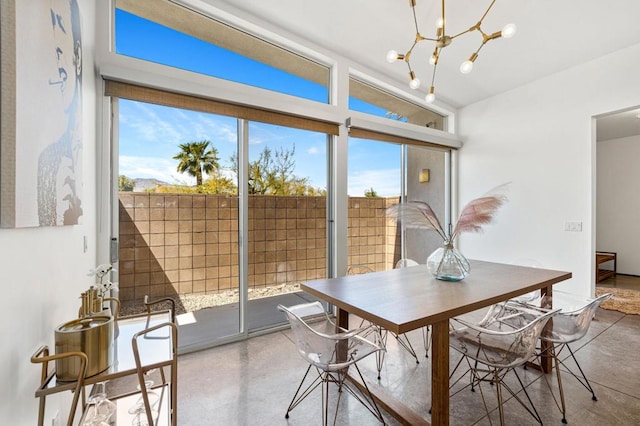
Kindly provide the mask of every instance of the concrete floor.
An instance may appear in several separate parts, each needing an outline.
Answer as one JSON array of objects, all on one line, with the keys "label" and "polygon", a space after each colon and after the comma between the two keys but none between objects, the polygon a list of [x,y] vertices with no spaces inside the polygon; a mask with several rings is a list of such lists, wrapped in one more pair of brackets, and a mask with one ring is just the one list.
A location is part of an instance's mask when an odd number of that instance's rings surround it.
[{"label": "concrete floor", "polygon": [[[321,396],[318,390],[292,411],[288,420],[283,416],[307,366],[296,350],[289,329],[214,348],[179,356],[178,377],[178,424],[186,426],[211,425],[321,425]],[[572,345],[578,359],[595,389],[599,401],[593,402],[589,393],[569,375],[563,380],[568,407],[567,422],[574,425],[640,425],[640,317],[612,311],[599,310],[586,337]],[[391,339],[379,384],[428,419],[430,395],[430,363],[422,351],[419,364]],[[455,425],[482,425],[489,424],[480,394],[465,390],[452,397],[450,424]],[[545,423],[561,425],[561,416],[539,372],[532,369],[518,369]],[[374,417],[352,397],[346,393],[340,405],[337,425],[365,425],[378,424]],[[505,422],[510,425],[537,424],[514,399],[505,402]],[[499,423],[494,390],[487,384],[484,389],[494,425]],[[375,357],[370,357],[362,363],[363,374],[375,379]],[[409,334],[414,347],[423,349],[421,332],[417,330]],[[386,422],[390,425],[400,424],[385,413]],[[549,374],[548,379],[555,385],[555,374]],[[456,358],[452,351],[452,364]]]}]

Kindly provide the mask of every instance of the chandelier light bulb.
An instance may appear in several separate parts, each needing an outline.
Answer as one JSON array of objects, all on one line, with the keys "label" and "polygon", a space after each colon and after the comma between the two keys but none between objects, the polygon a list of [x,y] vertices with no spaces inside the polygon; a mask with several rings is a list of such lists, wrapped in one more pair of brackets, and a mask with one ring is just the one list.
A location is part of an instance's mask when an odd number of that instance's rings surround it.
[{"label": "chandelier light bulb", "polygon": [[511,23],[506,25],[505,25],[501,32],[501,36],[504,38],[510,38],[514,36],[516,32],[517,28],[515,24]]},{"label": "chandelier light bulb", "polygon": [[469,60],[463,62],[460,67],[460,72],[464,74],[468,74],[472,71],[473,67],[473,62]]},{"label": "chandelier light bulb", "polygon": [[467,74],[471,72],[473,68],[473,64],[475,60],[476,60],[478,56],[478,52],[474,52],[469,58],[469,59],[461,64],[460,68],[460,72],[464,74]]},{"label": "chandelier light bulb", "polygon": [[440,17],[437,22],[437,28],[441,28],[440,29],[444,27],[444,22],[445,22],[443,18],[441,17]]},{"label": "chandelier light bulb", "polygon": [[436,63],[436,56],[434,55],[432,55],[429,60],[430,65],[435,65]]},{"label": "chandelier light bulb", "polygon": [[392,63],[396,61],[398,59],[398,55],[397,51],[393,50],[389,50],[386,56],[386,59],[388,63]]},{"label": "chandelier light bulb", "polygon": [[421,81],[417,78],[411,79],[409,85],[411,89],[417,89],[420,87]]},{"label": "chandelier light bulb", "polygon": [[435,101],[434,86],[431,86],[429,92],[426,96],[425,101],[428,103],[432,103]]}]

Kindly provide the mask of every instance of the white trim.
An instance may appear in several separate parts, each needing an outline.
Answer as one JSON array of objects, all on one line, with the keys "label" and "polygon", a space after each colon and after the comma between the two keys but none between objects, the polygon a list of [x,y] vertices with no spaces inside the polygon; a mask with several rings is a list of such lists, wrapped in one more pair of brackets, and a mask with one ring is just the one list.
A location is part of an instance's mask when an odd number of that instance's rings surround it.
[{"label": "white trim", "polygon": [[349,70],[350,75],[361,81],[369,84],[375,88],[378,88],[416,105],[444,116],[446,118],[454,114],[456,109],[450,105],[436,100],[433,104],[427,103],[424,98],[413,95],[418,92],[409,92],[402,90],[395,86],[382,81],[356,69],[350,67]]},{"label": "white trim", "polygon": [[255,24],[246,19],[240,18],[243,14],[237,9],[231,12],[213,6],[200,0],[168,0],[171,2],[213,19],[229,26],[245,32],[255,37],[273,44],[286,50],[310,60],[330,68],[335,65],[335,61],[330,57],[310,48],[311,43],[304,44],[299,42],[295,42],[296,37],[281,28],[277,27],[277,32],[270,29],[273,26],[263,21],[258,24]]},{"label": "white trim", "polygon": [[298,116],[309,117],[338,124],[344,121],[335,106],[251,86],[164,65],[133,58],[123,57],[119,55],[111,55],[108,62],[100,64],[100,74],[105,78],[179,93],[265,109]]},{"label": "white trim", "polygon": [[[590,246],[591,246],[589,252],[595,254],[597,247],[597,173],[597,116],[592,116],[590,119],[591,141],[590,157],[591,161],[591,191],[590,195],[591,199],[590,207],[591,213]],[[590,276],[589,295],[594,298],[596,289],[597,279],[596,272],[595,255],[592,255],[590,261]]]},{"label": "white trim", "polygon": [[462,148],[462,142],[457,136],[447,132],[388,119],[369,115],[352,111],[352,117],[347,118],[346,125],[348,128],[353,127],[370,130],[399,137],[403,137],[420,141],[431,143],[435,143],[452,148]]},{"label": "white trim", "polygon": [[239,215],[238,245],[239,245],[238,255],[239,293],[240,298],[239,303],[239,334],[245,336],[249,334],[248,311],[248,274],[248,267],[249,223],[248,218],[249,214],[248,197],[248,192],[243,190],[248,184],[249,126],[249,121],[242,119],[237,119],[237,137],[238,189]]}]

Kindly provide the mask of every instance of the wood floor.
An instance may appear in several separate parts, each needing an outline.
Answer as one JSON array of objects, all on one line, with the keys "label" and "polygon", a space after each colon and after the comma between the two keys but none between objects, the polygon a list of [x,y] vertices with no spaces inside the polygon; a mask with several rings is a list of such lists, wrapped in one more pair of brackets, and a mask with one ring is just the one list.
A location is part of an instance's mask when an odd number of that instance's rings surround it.
[{"label": "wood floor", "polygon": [[626,275],[621,274],[617,274],[612,277],[606,279],[596,285],[598,287],[611,287],[623,289],[627,289],[640,290],[640,276]]}]

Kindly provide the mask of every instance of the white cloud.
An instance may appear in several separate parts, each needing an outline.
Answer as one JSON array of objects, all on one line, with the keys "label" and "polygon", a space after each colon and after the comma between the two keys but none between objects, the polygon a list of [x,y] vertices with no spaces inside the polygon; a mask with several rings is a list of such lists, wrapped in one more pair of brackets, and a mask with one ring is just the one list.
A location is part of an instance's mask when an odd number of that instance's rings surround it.
[{"label": "white cloud", "polygon": [[349,173],[348,178],[348,194],[351,196],[364,196],[365,191],[373,188],[378,195],[383,197],[396,196],[400,195],[401,190],[400,185],[400,168],[396,169],[391,169],[371,170]]},{"label": "white cloud", "polygon": [[120,117],[127,116],[128,118],[125,122],[127,126],[131,128],[142,140],[156,144],[160,142],[169,142],[174,143],[182,138],[182,133],[173,125],[163,117],[159,115],[158,107],[143,103],[137,102],[131,105],[136,110],[132,113],[126,113],[120,114]]},{"label": "white cloud", "polygon": [[190,185],[195,184],[195,178],[185,174],[179,174],[176,170],[177,164],[175,160],[155,157],[120,156],[119,167],[119,175],[124,175],[132,179],[137,178],[153,178],[168,183],[185,183]]}]

